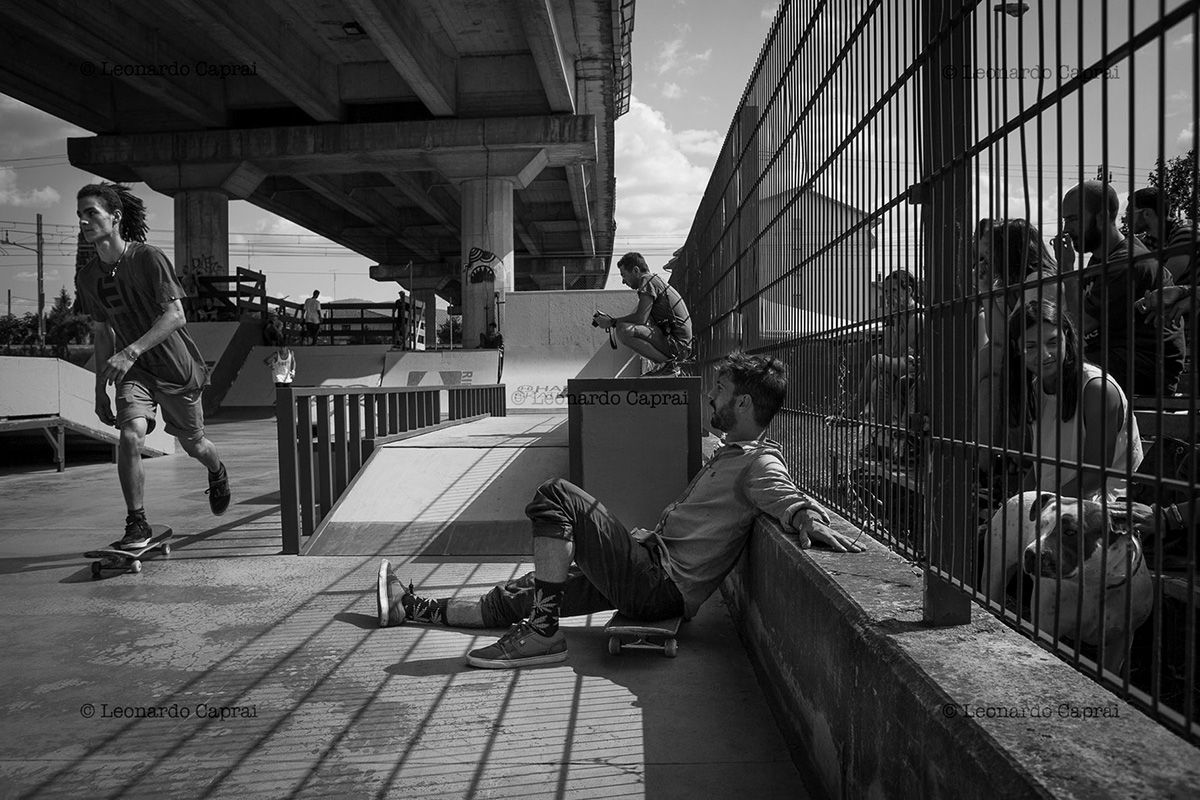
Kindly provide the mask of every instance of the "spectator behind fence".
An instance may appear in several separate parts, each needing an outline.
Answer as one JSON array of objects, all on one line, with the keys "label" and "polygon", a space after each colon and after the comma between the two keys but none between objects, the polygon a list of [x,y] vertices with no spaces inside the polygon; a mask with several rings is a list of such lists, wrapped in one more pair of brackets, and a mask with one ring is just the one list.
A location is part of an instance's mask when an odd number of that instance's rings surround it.
[{"label": "spectator behind fence", "polygon": [[[1165,269],[1170,272],[1175,284],[1146,292],[1134,306],[1148,313],[1150,318],[1160,324],[1195,324],[1197,303],[1197,286],[1200,281],[1200,255],[1197,251],[1197,237],[1196,222],[1192,220],[1175,218],[1166,198],[1156,186],[1138,190],[1131,196],[1126,216],[1127,224],[1131,232],[1142,235],[1144,243],[1162,262]],[[1190,350],[1194,351],[1197,345],[1197,336],[1194,328],[1189,341]]]},{"label": "spectator behind fence", "polygon": [[1082,274],[1083,302],[1081,313],[1082,339],[1088,360],[1110,373],[1128,394],[1165,395],[1174,393],[1185,362],[1181,328],[1162,324],[1134,306],[1148,292],[1173,285],[1172,279],[1139,240],[1124,237],[1117,228],[1118,198],[1110,184],[1089,180],[1070,189],[1063,197],[1063,231],[1065,239],[1060,238],[1059,261],[1064,270],[1074,262],[1076,252],[1093,254]]},{"label": "spectator behind fence", "polygon": [[1008,320],[1006,364],[1009,427],[1027,430],[1036,462],[1024,479],[1023,489],[1053,492],[1062,497],[1098,500],[1104,494],[1111,500],[1124,492],[1126,481],[1122,475],[1106,475],[1098,468],[1100,464],[1119,472],[1136,469],[1144,456],[1136,418],[1129,412],[1128,399],[1115,378],[1087,360],[1080,348],[1075,324],[1056,304],[1047,300],[1036,300],[1020,305]]},{"label": "spectator behind fence", "polygon": [[320,294],[319,290],[314,290],[312,296],[304,301],[303,308],[303,316],[306,333],[310,337],[312,345],[316,345],[322,317],[322,310],[319,298]]},{"label": "spectator behind fence", "polygon": [[990,449],[1004,447],[1009,451],[1020,451],[1024,438],[1009,439],[1000,402],[1004,389],[1002,376],[1007,342],[1006,322],[1023,300],[1028,303],[1043,297],[1059,301],[1065,293],[1054,278],[1058,276],[1058,266],[1042,240],[1039,230],[1024,219],[982,219],[977,226],[975,244],[978,290],[982,296],[980,348],[977,357],[978,412],[976,437],[980,445],[981,468],[987,473],[986,482],[990,484],[1013,471],[1008,465],[1014,460]]},{"label": "spectator behind fence", "polygon": [[281,346],[285,343],[285,338],[283,330],[283,324],[278,315],[274,313],[270,313],[266,322],[263,328],[263,344],[269,346],[276,347]]},{"label": "spectator behind fence", "polygon": [[866,410],[868,419],[881,424],[901,422],[909,407],[908,399],[918,363],[918,350],[924,315],[919,299],[918,284],[912,273],[900,268],[884,277],[880,285],[884,313],[881,350],[869,358],[860,379],[841,410],[846,417],[857,418]]}]

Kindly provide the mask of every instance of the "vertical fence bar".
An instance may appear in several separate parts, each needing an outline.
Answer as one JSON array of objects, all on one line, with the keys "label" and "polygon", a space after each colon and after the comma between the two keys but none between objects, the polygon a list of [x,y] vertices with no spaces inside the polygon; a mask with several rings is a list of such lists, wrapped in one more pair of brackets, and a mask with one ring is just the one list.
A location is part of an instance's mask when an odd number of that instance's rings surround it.
[{"label": "vertical fence bar", "polygon": [[330,399],[328,395],[319,395],[316,399],[316,421],[317,433],[315,454],[318,480],[317,495],[320,505],[318,521],[328,514],[332,506],[333,495],[332,488],[332,446],[330,424]]},{"label": "vertical fence bar", "polygon": [[352,480],[361,468],[363,461],[363,418],[364,395],[353,393],[349,396],[349,419],[348,478]]},{"label": "vertical fence bar", "polygon": [[305,394],[298,394],[295,401],[298,419],[296,431],[298,439],[297,444],[297,451],[299,455],[299,471],[298,475],[300,491],[301,533],[305,536],[311,535],[315,529],[316,519],[314,496],[313,447],[312,412],[312,397]]},{"label": "vertical fence bar", "polygon": [[300,533],[297,448],[298,448],[295,403],[293,399],[294,390],[289,387],[279,387],[276,391],[277,436],[282,534],[282,550],[284,554],[298,554],[300,550]]},{"label": "vertical fence bar", "polygon": [[346,487],[348,480],[347,472],[348,450],[347,414],[346,395],[336,394],[333,399],[334,426],[333,433],[334,438],[333,445],[333,498],[339,497]]}]

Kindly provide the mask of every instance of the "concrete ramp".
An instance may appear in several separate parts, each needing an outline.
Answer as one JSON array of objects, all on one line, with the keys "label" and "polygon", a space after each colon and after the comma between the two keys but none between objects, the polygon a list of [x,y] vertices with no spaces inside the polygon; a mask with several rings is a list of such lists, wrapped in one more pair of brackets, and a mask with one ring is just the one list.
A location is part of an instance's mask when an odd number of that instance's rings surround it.
[{"label": "concrete ramp", "polygon": [[[293,347],[296,359],[295,385],[300,386],[379,387],[385,359],[390,347],[386,345],[340,345],[336,346],[305,346]],[[275,388],[264,360],[274,349],[270,347],[259,345],[251,349],[235,379],[224,396],[221,406],[234,407],[274,406],[275,401]]]},{"label": "concrete ramp", "polygon": [[523,511],[537,485],[549,478],[567,476],[569,466],[566,416],[559,413],[478,420],[387,445],[376,451],[314,535],[305,552],[312,555],[427,556],[527,556],[532,552],[528,521]]},{"label": "concrete ramp", "polygon": [[[101,423],[95,412],[95,373],[60,359],[20,357],[0,357],[0,419],[6,428],[14,430],[60,424],[67,429],[107,444],[117,444],[118,431]],[[147,435],[142,454],[151,456],[175,453],[176,439],[164,432],[161,417],[154,430]],[[109,388],[110,399],[114,391]]]},{"label": "concrete ramp", "polygon": [[541,412],[567,409],[566,398],[561,396],[571,378],[633,377],[640,373],[640,363],[636,354],[621,345],[612,350],[607,332],[590,325],[593,313],[599,309],[618,316],[631,312],[637,303],[632,291],[587,291],[516,292],[506,295],[505,328],[505,359],[502,382],[506,385],[509,413],[530,411]]},{"label": "concrete ramp", "polygon": [[380,385],[390,387],[485,385],[497,383],[500,354],[497,350],[448,350],[444,351],[390,351],[386,354],[383,373]]}]

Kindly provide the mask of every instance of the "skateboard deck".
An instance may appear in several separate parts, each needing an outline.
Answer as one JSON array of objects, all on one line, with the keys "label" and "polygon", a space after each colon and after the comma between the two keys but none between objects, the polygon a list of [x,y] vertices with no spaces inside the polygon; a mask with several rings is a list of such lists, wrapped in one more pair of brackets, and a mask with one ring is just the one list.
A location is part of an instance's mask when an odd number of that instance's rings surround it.
[{"label": "skateboard deck", "polygon": [[92,562],[91,571],[94,578],[99,578],[104,570],[131,571],[138,574],[141,570],[142,564],[141,558],[148,552],[159,550],[164,557],[169,556],[171,549],[172,528],[165,526],[153,525],[153,538],[145,547],[132,550],[124,550],[119,547],[119,541],[114,543],[109,547],[85,552],[83,557],[96,560]]},{"label": "skateboard deck", "polygon": [[605,632],[608,636],[608,652],[613,655],[619,655],[623,648],[661,650],[666,657],[674,658],[678,651],[677,636],[682,617],[676,617],[654,621],[634,620],[617,611],[605,627]]}]

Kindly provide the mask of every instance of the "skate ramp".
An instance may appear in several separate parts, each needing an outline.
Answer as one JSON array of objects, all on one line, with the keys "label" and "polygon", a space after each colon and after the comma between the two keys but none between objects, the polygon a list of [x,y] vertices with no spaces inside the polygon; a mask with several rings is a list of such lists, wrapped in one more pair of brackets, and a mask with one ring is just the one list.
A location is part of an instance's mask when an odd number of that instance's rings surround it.
[{"label": "skate ramp", "polygon": [[567,474],[569,465],[566,415],[548,413],[515,417],[491,417],[385,445],[373,454],[313,536],[304,552],[311,555],[428,556],[511,556],[527,558],[532,551],[529,524],[523,510],[540,482]]},{"label": "skate ramp", "polygon": [[389,351],[386,355],[380,386],[392,387],[480,385],[492,385],[497,383],[500,360],[500,352],[496,350],[460,350],[438,351]]},{"label": "skate ramp", "polygon": [[[335,346],[306,346],[292,347],[296,360],[295,386],[379,387],[389,345],[339,345]],[[275,348],[258,345],[250,350],[242,366],[220,404],[224,407],[250,407],[271,406],[275,405],[275,388],[264,360]]]},{"label": "skate ramp", "polygon": [[[117,444],[119,431],[101,422],[95,413],[95,373],[61,359],[18,357],[0,357],[0,427],[19,428],[53,427],[60,424],[69,430],[108,444]],[[176,451],[176,439],[165,433],[161,417],[153,430],[146,437],[143,454],[149,456],[170,454]],[[111,386],[108,394],[113,398]]]},{"label": "skate ramp", "polygon": [[567,403],[564,393],[568,380],[575,378],[631,377],[640,374],[640,361],[635,353],[622,345],[612,349],[608,333],[591,325],[592,314],[599,309],[620,317],[634,309],[636,301],[632,292],[596,290],[511,293],[506,296],[505,325],[505,357],[502,382],[506,385],[508,413],[566,411]]}]

